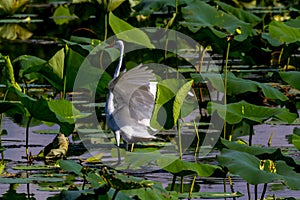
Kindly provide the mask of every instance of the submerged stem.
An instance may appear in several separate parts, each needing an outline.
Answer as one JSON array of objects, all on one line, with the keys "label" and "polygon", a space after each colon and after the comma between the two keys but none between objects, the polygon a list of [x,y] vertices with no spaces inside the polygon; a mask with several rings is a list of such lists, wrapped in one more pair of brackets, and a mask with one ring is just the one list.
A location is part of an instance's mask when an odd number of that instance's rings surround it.
[{"label": "submerged stem", "polygon": [[[2,128],[2,124],[4,116],[4,113],[1,113],[0,118],[0,148],[2,145],[2,131],[3,133]],[[3,165],[4,162],[4,151],[2,151],[1,154],[1,161]],[[5,101],[8,93],[8,90],[6,90],[3,100],[4,101]]]},{"label": "submerged stem", "polygon": [[[224,77],[224,104],[226,107],[227,103],[227,77],[228,67],[228,63],[230,48],[230,42],[228,42],[226,54],[225,66]],[[224,120],[224,139],[226,139],[226,120]]]},{"label": "submerged stem", "polygon": [[247,190],[248,196],[248,200],[251,200],[251,196],[250,185],[251,184],[247,183]]},{"label": "submerged stem", "polygon": [[198,129],[194,120],[194,126],[197,139],[197,142],[195,150],[194,157],[195,162],[197,162],[197,156],[199,148],[200,140]]},{"label": "submerged stem", "polygon": [[28,148],[29,138],[29,128],[32,117],[33,116],[30,116],[27,123],[26,128],[26,146],[25,144],[26,148],[26,154],[27,160],[29,163],[30,160]]},{"label": "submerged stem", "polygon": [[169,190],[173,191],[175,187],[176,179],[177,177],[174,173],[171,185],[171,189]]},{"label": "submerged stem", "polygon": [[182,160],[182,144],[181,131],[180,130],[181,128],[179,120],[177,120],[177,124],[178,138],[179,153],[179,159]]},{"label": "submerged stem", "polygon": [[195,184],[196,178],[198,176],[194,176],[193,181],[192,181],[189,193],[189,195],[188,199],[191,199],[192,197],[193,189]]},{"label": "submerged stem", "polygon": [[250,129],[249,142],[249,146],[252,146],[252,140],[254,132],[254,129],[252,124],[250,124]]},{"label": "submerged stem", "polygon": [[184,176],[181,176],[181,182],[180,193],[183,193],[184,191]]},{"label": "submerged stem", "polygon": [[263,191],[260,199],[263,200],[267,189],[267,183],[265,183],[263,187]]},{"label": "submerged stem", "polygon": [[254,195],[255,195],[254,199],[257,199],[258,195],[258,185],[256,185],[258,184],[254,185]]}]

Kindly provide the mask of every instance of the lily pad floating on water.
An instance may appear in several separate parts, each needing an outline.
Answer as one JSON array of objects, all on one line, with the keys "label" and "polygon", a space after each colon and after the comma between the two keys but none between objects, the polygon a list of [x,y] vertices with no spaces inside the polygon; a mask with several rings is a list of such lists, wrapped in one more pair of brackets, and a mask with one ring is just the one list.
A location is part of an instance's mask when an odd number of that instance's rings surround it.
[{"label": "lily pad floating on water", "polygon": [[61,182],[65,180],[63,178],[59,178],[53,177],[55,178],[49,177],[38,177],[22,178],[8,178],[0,177],[0,183],[5,184],[25,184],[39,182]]},{"label": "lily pad floating on water", "polygon": [[76,15],[71,13],[69,9],[66,5],[60,5],[59,8],[58,6],[54,12],[53,16],[51,17],[57,25],[67,24],[69,21],[79,18]]},{"label": "lily pad floating on water", "polygon": [[294,128],[294,130],[292,136],[292,142],[295,147],[299,150],[300,150],[300,128],[296,128],[298,127]]},{"label": "lily pad floating on water", "polygon": [[54,130],[33,130],[33,133],[40,134],[58,134],[59,132],[59,130],[58,130],[52,129]]},{"label": "lily pad floating on water", "polygon": [[232,198],[244,196],[242,193],[238,192],[231,193],[229,192],[193,192],[191,196],[189,193],[185,193],[179,194],[179,199],[185,199],[189,198],[196,199],[200,198],[211,199],[217,199]]},{"label": "lily pad floating on water", "polygon": [[68,187],[54,187],[50,186],[48,187],[41,187],[37,188],[37,190],[42,191],[46,191],[55,192],[64,190],[68,190]]},{"label": "lily pad floating on water", "polygon": [[24,170],[28,171],[39,170],[55,170],[59,169],[59,167],[51,165],[30,165],[28,166],[13,166],[13,169],[16,170]]},{"label": "lily pad floating on water", "polygon": [[161,166],[165,166],[163,169],[173,174],[175,174],[179,176],[183,176],[187,175],[194,174],[196,173],[198,176],[207,177],[211,176],[216,170],[220,170],[221,172],[221,168],[219,166],[215,165],[206,164],[202,164],[191,162],[185,161],[178,159],[166,166],[167,165],[163,162],[168,162],[166,158],[158,160],[158,164]]}]

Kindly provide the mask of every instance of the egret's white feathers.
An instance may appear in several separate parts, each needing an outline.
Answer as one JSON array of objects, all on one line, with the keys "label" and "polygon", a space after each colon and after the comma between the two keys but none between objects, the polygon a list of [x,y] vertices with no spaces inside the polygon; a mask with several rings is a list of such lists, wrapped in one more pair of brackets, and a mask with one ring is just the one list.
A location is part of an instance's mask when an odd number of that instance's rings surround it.
[{"label": "egret's white feathers", "polygon": [[[121,135],[122,139],[129,143],[133,143],[146,141],[157,138],[151,134],[153,132],[150,127],[150,121],[154,107],[155,100],[153,95],[150,91],[150,82],[156,79],[151,69],[142,65],[140,65],[120,75],[114,78],[109,84],[109,93],[106,108],[107,124],[117,136]],[[119,146],[118,138],[117,138],[117,145]],[[119,70],[120,66],[115,70]]]}]

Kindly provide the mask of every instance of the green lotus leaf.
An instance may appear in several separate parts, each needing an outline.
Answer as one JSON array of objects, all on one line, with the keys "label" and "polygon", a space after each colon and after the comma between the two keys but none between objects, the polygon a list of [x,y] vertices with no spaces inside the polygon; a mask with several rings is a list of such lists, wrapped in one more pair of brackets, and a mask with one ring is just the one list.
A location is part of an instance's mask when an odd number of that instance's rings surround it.
[{"label": "green lotus leaf", "polygon": [[298,42],[300,41],[300,28],[297,27],[297,28],[290,26],[283,22],[273,21],[269,24],[269,33],[271,38],[276,39],[281,42],[287,43],[288,44]]},{"label": "green lotus leaf", "polygon": [[9,40],[14,40],[18,39],[25,40],[29,38],[34,34],[28,30],[17,24],[5,24],[1,26],[0,27],[0,38],[6,39]]},{"label": "green lotus leaf", "polygon": [[[236,77],[232,72],[228,72],[227,81],[227,95],[232,96],[248,92],[259,92],[261,89],[266,98],[271,99],[277,99],[283,101],[289,100],[288,99],[288,97],[287,97],[277,89],[263,83],[260,83],[255,81],[244,79]],[[208,79],[214,88],[221,92],[224,92],[224,83],[223,81],[224,77],[223,75],[210,73],[204,74],[193,74],[191,75],[192,77],[195,81],[200,79]],[[293,78],[295,78],[296,74],[295,74]]]},{"label": "green lotus leaf", "polygon": [[55,178],[49,177],[38,177],[22,178],[8,178],[0,177],[0,183],[5,184],[23,184],[39,182],[61,182],[65,180],[63,178],[59,178],[53,177]]},{"label": "green lotus leaf", "polygon": [[174,191],[168,191],[162,187],[161,183],[156,183],[150,188],[144,188],[128,190],[125,191],[125,190],[122,191],[123,193],[128,195],[129,196],[136,196],[140,199],[155,200],[161,200],[174,199],[178,199],[178,194]]},{"label": "green lotus leaf", "polygon": [[70,160],[60,160],[59,163],[60,168],[68,172],[72,172],[76,174],[81,176],[83,175],[82,172],[82,166],[74,161]]},{"label": "green lotus leaf", "polygon": [[13,169],[18,170],[48,170],[46,171],[51,170],[55,170],[59,169],[58,167],[50,165],[35,165],[23,166],[17,165],[19,166],[14,166]]},{"label": "green lotus leaf", "polygon": [[262,39],[266,40],[268,43],[275,47],[277,47],[283,44],[283,42],[281,42],[277,39],[276,38],[272,38],[269,33],[263,32],[262,35]]},{"label": "green lotus leaf", "polygon": [[288,166],[284,161],[278,160],[280,161],[269,161],[273,163],[271,171],[269,167],[266,168],[262,168],[264,162],[266,165],[266,160],[261,160],[255,156],[248,153],[227,149],[222,149],[221,155],[217,156],[218,162],[229,169],[230,173],[238,175],[249,183],[254,185],[264,183],[270,183],[274,181],[281,180],[285,182],[291,189],[300,190],[300,185],[298,184],[300,180],[300,175],[294,171],[294,167]]},{"label": "green lotus leaf", "polygon": [[299,90],[300,90],[300,72],[298,71],[293,71],[289,72],[279,72],[279,74],[283,81],[284,81],[293,87]]},{"label": "green lotus leaf", "polygon": [[102,0],[97,0],[97,1],[100,5],[104,5],[103,6],[107,12],[110,12],[114,10],[122,4],[125,0],[108,0],[110,1]]},{"label": "green lotus leaf", "polygon": [[262,19],[255,15],[250,12],[246,11],[243,9],[234,7],[228,4],[221,2],[216,2],[220,7],[228,13],[232,14],[238,18],[240,20],[245,22],[250,23],[254,26],[261,22],[262,20]]},{"label": "green lotus leaf", "polygon": [[21,55],[14,60],[13,63],[18,65],[21,67],[19,72],[19,76],[22,78],[25,78],[32,81],[32,80],[36,80],[41,78],[43,76],[37,73],[31,73],[27,72],[27,70],[32,69],[36,67],[44,65],[47,61],[38,57],[30,55]]},{"label": "green lotus leaf", "polygon": [[181,110],[184,109],[184,102],[190,89],[193,81],[185,82],[185,80],[175,79],[167,79],[162,81],[157,84],[157,90],[156,101],[151,121],[151,127],[159,129],[163,128],[164,129],[168,129],[173,128],[179,118],[184,116],[180,116],[181,113],[187,114],[187,112],[181,112]]},{"label": "green lotus leaf", "polygon": [[228,168],[230,172],[230,173],[238,175],[249,183],[254,185],[264,183],[269,183],[279,179],[278,175],[264,170],[261,170],[260,167],[261,162],[258,158],[253,155],[243,152],[227,149],[223,149],[221,153],[221,155],[217,156],[217,159],[220,164]]},{"label": "green lotus leaf", "polygon": [[211,176],[216,170],[220,170],[219,166],[207,164],[202,164],[191,162],[185,161],[178,159],[177,158],[174,162],[172,158],[172,163],[167,157],[163,157],[162,159],[157,160],[158,165],[163,167],[163,169],[171,173],[175,174],[179,176],[183,176],[193,174],[197,174],[198,176],[207,177]]},{"label": "green lotus leaf", "polygon": [[18,9],[30,1],[28,0],[5,0],[0,2],[0,15],[5,14],[12,14],[18,10]]},{"label": "green lotus leaf", "polygon": [[[135,10],[141,14],[147,16],[153,13],[154,12],[163,11],[167,11],[169,6],[175,8],[176,4],[176,2],[175,1],[165,0],[143,0],[140,2],[135,6],[134,5],[134,10]],[[182,5],[187,2],[184,0],[179,0],[178,3],[178,5]]]},{"label": "green lotus leaf", "polygon": [[267,160],[279,161],[280,160],[286,162],[288,165],[297,169],[300,167],[300,162],[287,155],[279,148],[271,147],[251,146],[250,146],[236,142],[230,141],[223,139],[221,139],[221,143],[225,146],[224,147],[228,148],[232,150],[249,153],[249,154],[254,155],[260,159]]},{"label": "green lotus leaf", "polygon": [[[18,57],[15,62],[20,63],[22,69],[20,72],[21,77],[26,76],[38,78],[41,76],[47,80],[50,84],[60,91],[63,91],[64,79],[65,77],[66,81],[65,80],[66,87],[66,91],[73,91],[73,87],[78,71],[81,66],[82,62],[84,61],[84,57],[80,54],[70,48],[67,46],[61,49],[57,52],[55,54],[48,62],[42,59],[40,59],[34,56],[30,56],[26,55]],[[88,72],[95,73],[95,70]]]},{"label": "green lotus leaf", "polygon": [[236,124],[240,122],[244,119],[246,119],[256,123],[262,123],[266,120],[272,118],[278,119],[279,120],[283,122],[292,123],[297,117],[296,113],[291,113],[287,110],[289,109],[281,108],[272,108],[254,105],[255,104],[250,104],[245,101],[239,101],[241,102],[233,103],[225,105],[212,102],[209,102],[208,107],[209,112],[212,113],[216,110],[219,115],[219,116],[225,120],[230,124]]},{"label": "green lotus leaf", "polygon": [[0,101],[0,113],[8,113],[8,115],[21,114],[21,115],[26,114],[26,111],[24,107],[20,102],[10,101]]},{"label": "green lotus leaf", "polygon": [[56,8],[53,14],[53,17],[52,17],[54,21],[57,25],[60,25],[65,24],[72,20],[76,19],[78,17],[74,14],[71,14],[69,9],[68,7],[64,5],[60,5],[60,6]]},{"label": "green lotus leaf", "polygon": [[252,25],[243,21],[232,15],[218,9],[202,1],[197,1],[193,0],[186,5],[186,6],[182,8],[182,13],[184,21],[179,23],[189,28],[194,33],[200,30],[200,29],[208,27],[214,34],[221,38],[225,38],[227,36],[231,34],[235,34],[237,29],[238,29],[242,32],[233,38],[237,41],[244,41],[248,37],[256,34],[253,29]]},{"label": "green lotus leaf", "polygon": [[151,42],[149,37],[148,37],[146,33],[139,29],[134,27],[128,23],[114,15],[111,11],[109,14],[109,22],[110,26],[117,37],[118,38],[127,42],[129,42],[137,44],[150,48],[154,48],[154,46]]},{"label": "green lotus leaf", "polygon": [[292,142],[295,147],[299,150],[300,150],[300,128],[296,128],[298,127],[294,128],[292,136]]},{"label": "green lotus leaf", "polygon": [[205,199],[218,199],[231,198],[240,197],[244,195],[238,192],[232,192],[234,193],[228,192],[193,192],[192,194],[188,193],[183,193],[179,194],[179,198],[182,199],[189,199],[187,198],[198,199],[202,198]]},{"label": "green lotus leaf", "polygon": [[33,118],[37,119],[42,121],[55,123],[59,125],[62,133],[67,136],[74,130],[75,124],[75,119],[78,117],[83,117],[86,115],[81,115],[79,111],[73,107],[73,105],[69,101],[63,100],[58,100],[48,101],[42,98],[37,100],[32,98],[12,87],[8,89],[17,95],[19,99],[29,112]]}]

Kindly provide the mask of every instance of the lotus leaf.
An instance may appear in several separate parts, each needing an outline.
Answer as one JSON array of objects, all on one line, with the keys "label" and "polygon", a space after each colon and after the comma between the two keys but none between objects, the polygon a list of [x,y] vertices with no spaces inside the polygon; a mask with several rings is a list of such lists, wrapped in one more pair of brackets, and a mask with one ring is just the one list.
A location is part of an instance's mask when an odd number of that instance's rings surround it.
[{"label": "lotus leaf", "polygon": [[47,61],[38,57],[29,55],[21,55],[13,61],[14,64],[18,63],[21,68],[19,72],[19,77],[24,78],[24,77],[29,80],[32,81],[36,80],[42,77],[43,76],[36,73],[27,74],[29,73],[26,71],[42,65],[46,64]]},{"label": "lotus leaf", "polygon": [[[194,174],[196,173],[198,176],[207,177],[211,176],[216,170],[221,170],[218,166],[214,165],[206,164],[202,164],[191,162],[186,161],[178,159],[174,160],[170,160],[174,162],[172,162],[166,157],[162,157],[164,158],[160,159],[157,161],[158,165],[163,167],[163,169],[171,173],[175,174],[179,176],[183,176],[187,175]],[[167,164],[170,163],[172,164]]]},{"label": "lotus leaf", "polygon": [[53,14],[53,17],[52,17],[55,23],[59,25],[65,24],[72,20],[76,19],[77,18],[75,14],[71,14],[69,8],[65,6],[64,6],[60,5],[62,6],[57,7]]},{"label": "lotus leaf", "polygon": [[123,175],[118,173],[109,171],[106,167],[103,167],[100,171],[99,173],[101,177],[105,182],[107,185],[117,190],[129,190],[133,189],[144,188],[144,189],[149,188],[154,185],[154,182],[149,180],[150,181],[139,178],[135,178],[137,177]]},{"label": "lotus leaf", "polygon": [[283,81],[284,81],[293,87],[299,90],[300,90],[300,72],[298,71],[293,71],[289,72],[279,72],[279,74]]},{"label": "lotus leaf", "polygon": [[287,43],[288,44],[298,42],[300,41],[300,28],[297,28],[290,26],[283,22],[273,21],[269,24],[269,29],[270,37],[274,39],[276,39],[281,42]]},{"label": "lotus leaf", "polygon": [[37,100],[30,97],[21,92],[16,89],[11,87],[9,90],[17,94],[18,97],[22,103],[33,117],[36,119],[43,121],[56,123],[61,127],[61,132],[67,136],[74,130],[75,124],[75,119],[79,117],[84,117],[87,115],[81,115],[79,111],[73,107],[73,106],[69,101],[63,100],[58,100],[48,101],[42,98]]},{"label": "lotus leaf", "polygon": [[12,14],[18,10],[18,9],[30,1],[28,0],[5,0],[0,2],[0,15],[5,14]]},{"label": "lotus leaf", "polygon": [[275,47],[277,47],[283,44],[283,42],[281,42],[275,38],[271,38],[270,33],[263,32],[262,35],[262,39],[266,40],[268,43]]},{"label": "lotus leaf", "polygon": [[97,1],[100,5],[104,5],[103,6],[107,12],[110,12],[114,10],[122,4],[125,0],[108,0],[110,1],[102,0],[97,0]]},{"label": "lotus leaf", "polygon": [[[238,192],[231,193],[229,192],[193,192],[191,196],[194,199],[201,199],[199,198],[208,199],[218,199],[231,198],[240,197],[244,195]],[[179,194],[179,198],[186,199],[190,198],[190,194],[188,193],[181,193],[183,194]]]},{"label": "lotus leaf", "polygon": [[80,176],[84,175],[82,173],[82,166],[74,161],[70,160],[60,160],[59,163],[60,168],[68,172],[72,172],[76,174],[76,175],[80,175]]},{"label": "lotus leaf", "polygon": [[212,102],[209,102],[208,107],[210,113],[212,113],[216,110],[219,115],[219,116],[223,118],[227,123],[232,124],[236,124],[240,122],[244,119],[246,119],[256,123],[262,123],[266,120],[270,118],[275,118],[281,121],[291,123],[298,117],[295,113],[290,113],[287,109],[283,108],[272,108],[259,106],[252,104],[250,104],[245,101],[240,101],[240,102],[224,105]]},{"label": "lotus leaf", "polygon": [[217,156],[217,159],[221,165],[225,166],[229,169],[230,173],[238,175],[249,183],[254,185],[262,183],[270,183],[277,180],[282,180],[292,189],[300,189],[299,183],[300,179],[300,175],[294,171],[294,168],[289,166],[283,161],[280,160],[275,162],[275,168],[272,172],[261,169],[261,160],[256,157],[256,156],[243,152],[227,149],[222,149],[221,155]]},{"label": "lotus leaf", "polygon": [[44,170],[48,171],[49,170],[55,170],[60,169],[56,166],[50,165],[31,165],[27,166],[14,166],[13,169],[18,170],[30,170],[28,171],[35,170]]},{"label": "lotus leaf", "polygon": [[237,151],[249,153],[249,154],[254,155],[259,158],[265,160],[271,160],[276,161],[281,160],[287,163],[288,165],[293,167],[297,169],[300,167],[300,162],[296,160],[282,152],[281,148],[269,147],[254,146],[250,146],[243,144],[239,144],[238,142],[234,142],[223,139],[221,139],[222,144],[227,148]]},{"label": "lotus leaf", "polygon": [[300,150],[300,128],[296,128],[298,127],[294,128],[294,130],[292,136],[292,142],[295,147],[299,150]]},{"label": "lotus leaf", "polygon": [[64,79],[66,79],[65,83],[66,91],[73,91],[74,82],[77,76],[78,71],[81,66],[82,62],[84,61],[84,57],[80,54],[70,48],[67,46],[61,49],[57,52],[55,54],[48,62],[42,59],[40,59],[34,56],[21,56],[15,61],[20,63],[23,68],[20,72],[21,76],[29,75],[37,78],[40,76],[32,75],[32,73],[38,73],[42,75],[50,84],[60,91],[63,91],[64,87]]},{"label": "lotus leaf", "polygon": [[167,79],[162,81],[157,84],[157,88],[156,101],[151,121],[151,127],[158,129],[164,128],[162,129],[168,129],[172,128],[180,117],[181,109],[187,95],[190,90],[193,81],[185,82],[184,80],[176,79]]},{"label": "lotus leaf", "polygon": [[[232,96],[248,92],[257,92],[261,89],[266,98],[271,99],[277,99],[283,101],[284,101],[288,100],[288,97],[287,97],[277,89],[263,83],[261,83],[254,81],[240,78],[236,77],[232,72],[228,72],[227,79],[227,95]],[[219,74],[192,74],[193,79],[199,79],[199,77],[206,79],[208,79],[214,88],[221,92],[224,92],[224,82],[220,80],[222,79],[221,78]],[[221,77],[224,79],[224,76]]]},{"label": "lotus leaf", "polygon": [[111,12],[109,14],[109,23],[114,33],[116,34],[117,38],[118,38],[127,42],[131,42],[137,44],[150,48],[154,48],[154,47],[149,38],[143,31],[139,29],[132,26],[123,20],[117,17]]},{"label": "lotus leaf", "polygon": [[162,187],[161,183],[157,183],[150,188],[148,188],[144,189],[144,188],[122,191],[125,194],[132,196],[136,196],[140,199],[155,200],[161,200],[174,199],[178,199],[178,194],[174,191],[172,192],[168,191]]},{"label": "lotus leaf", "polygon": [[243,10],[245,9],[238,8],[231,6],[230,5],[219,1],[220,2],[216,2],[219,6],[228,13],[230,13],[237,17],[240,20],[245,22],[250,23],[254,26],[261,22],[262,20],[262,19],[255,15],[250,12]]},{"label": "lotus leaf", "polygon": [[65,180],[63,178],[59,178],[53,177],[55,178],[47,177],[38,177],[22,178],[8,178],[0,177],[0,183],[7,184],[23,184],[39,182],[60,182]]},{"label": "lotus leaf", "polygon": [[241,30],[241,34],[236,35],[234,38],[235,40],[240,42],[245,40],[248,36],[252,36],[256,34],[251,24],[243,21],[230,14],[228,14],[202,1],[191,0],[186,6],[182,8],[182,14],[185,21],[181,22],[182,26],[187,26],[190,30],[195,33],[201,29],[207,27],[216,35],[221,38],[225,38],[227,36],[231,34],[235,34],[237,29]]},{"label": "lotus leaf", "polygon": [[238,175],[248,182],[249,183],[254,185],[262,183],[269,183],[274,181],[278,179],[278,176],[274,173],[273,173],[263,170],[260,169],[260,163],[261,165],[260,159],[250,154],[233,150],[227,149],[223,149],[221,153],[221,155],[217,156],[217,159],[220,164],[228,168],[230,172],[230,173]]},{"label": "lotus leaf", "polygon": [[14,69],[13,67],[10,59],[9,56],[2,56],[0,53],[0,58],[3,58],[5,62],[5,68],[7,81],[7,85],[10,86],[10,85],[17,89],[17,90],[21,91],[21,88],[17,82],[16,82],[14,74]]},{"label": "lotus leaf", "polygon": [[19,102],[7,101],[0,101],[0,113],[8,113],[8,115],[21,114],[21,115],[26,114],[26,110],[25,110],[23,105]]},{"label": "lotus leaf", "polygon": [[25,40],[29,38],[34,34],[21,26],[17,24],[5,24],[0,27],[0,38],[6,39],[9,40],[14,40],[18,39]]},{"label": "lotus leaf", "polygon": [[[165,0],[143,0],[133,8],[141,14],[147,16],[153,13],[154,12],[162,11],[166,11],[169,6],[175,8],[176,5],[175,1]],[[185,3],[185,0],[179,0],[178,3],[178,5],[181,5]]]}]

